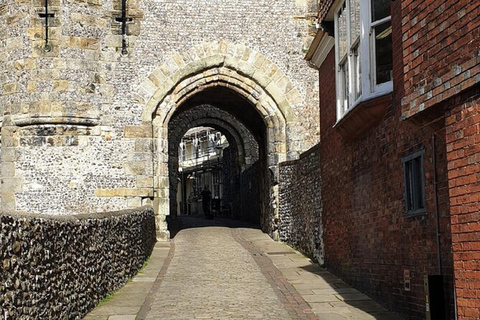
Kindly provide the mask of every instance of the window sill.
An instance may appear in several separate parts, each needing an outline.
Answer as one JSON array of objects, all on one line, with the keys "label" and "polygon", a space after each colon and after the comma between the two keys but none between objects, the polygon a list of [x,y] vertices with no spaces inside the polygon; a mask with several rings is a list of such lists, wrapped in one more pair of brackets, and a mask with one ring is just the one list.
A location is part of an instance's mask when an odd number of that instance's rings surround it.
[{"label": "window sill", "polygon": [[392,102],[392,94],[391,92],[382,96],[373,98],[359,103],[347,112],[342,118],[338,120],[334,127],[340,134],[344,138],[348,140],[354,139],[364,132],[378,124],[383,118],[388,107]]},{"label": "window sill", "polygon": [[404,217],[407,218],[413,218],[418,217],[425,216],[429,213],[428,212],[426,208],[422,208],[424,209],[413,210],[405,212]]}]

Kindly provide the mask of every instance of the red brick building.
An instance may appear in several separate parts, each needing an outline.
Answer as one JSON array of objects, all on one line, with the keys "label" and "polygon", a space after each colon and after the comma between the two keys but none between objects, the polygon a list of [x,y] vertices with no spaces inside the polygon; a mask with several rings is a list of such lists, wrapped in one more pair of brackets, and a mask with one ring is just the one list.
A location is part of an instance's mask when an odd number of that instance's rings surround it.
[{"label": "red brick building", "polygon": [[[392,309],[413,318],[452,319],[480,319],[480,75],[480,1],[458,0],[319,0],[318,32],[306,57],[310,64],[319,70],[321,138],[320,144],[325,262],[327,268]],[[426,283],[432,294],[427,297]]]}]

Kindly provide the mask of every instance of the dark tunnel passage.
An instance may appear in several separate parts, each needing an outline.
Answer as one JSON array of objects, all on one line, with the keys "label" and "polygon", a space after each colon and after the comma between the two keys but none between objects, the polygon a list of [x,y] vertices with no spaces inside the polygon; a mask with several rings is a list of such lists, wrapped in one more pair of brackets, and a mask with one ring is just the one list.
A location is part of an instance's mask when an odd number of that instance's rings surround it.
[{"label": "dark tunnel passage", "polygon": [[227,88],[218,86],[200,92],[180,105],[170,119],[168,126],[168,163],[170,187],[170,221],[181,215],[203,214],[201,191],[207,185],[212,193],[212,209],[215,215],[256,223],[262,226],[270,201],[270,175],[267,164],[266,137],[266,126],[261,116],[247,100]]}]

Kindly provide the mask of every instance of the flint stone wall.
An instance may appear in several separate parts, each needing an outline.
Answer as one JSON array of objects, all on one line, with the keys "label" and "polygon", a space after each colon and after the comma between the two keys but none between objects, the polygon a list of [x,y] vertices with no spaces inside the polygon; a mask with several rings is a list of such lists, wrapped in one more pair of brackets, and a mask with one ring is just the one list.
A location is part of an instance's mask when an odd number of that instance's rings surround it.
[{"label": "flint stone wall", "polygon": [[0,319],[80,319],[109,293],[119,288],[131,277],[136,274],[152,251],[155,241],[155,225],[153,209],[149,207],[142,207],[138,209],[100,214],[79,215],[64,217],[31,216],[0,214],[1,233],[0,240]]},{"label": "flint stone wall", "polygon": [[[168,156],[167,141],[152,141],[152,118],[157,118],[149,108],[164,87],[166,91],[181,78],[207,77],[211,69],[203,71],[199,66],[214,67],[221,56],[237,70],[247,70],[264,84],[266,92],[279,95],[278,104],[291,104],[291,116],[302,120],[303,135],[290,128],[286,134],[294,147],[286,152],[301,150],[298,145],[310,146],[319,141],[318,94],[317,72],[307,66],[302,57],[311,40],[315,11],[310,0],[267,1],[245,0],[226,1],[214,0],[127,1],[127,17],[133,20],[126,25],[127,54],[122,54],[121,24],[114,19],[121,17],[121,0],[49,1],[49,12],[55,15],[49,21],[49,43],[52,50],[45,50],[45,19],[38,15],[46,10],[44,2],[5,0],[0,2],[0,70],[5,70],[0,75],[0,120],[2,124],[2,167],[0,191],[2,210],[33,213],[73,214],[134,208],[147,203],[153,195],[152,188],[167,198],[169,194],[163,159]],[[160,215],[168,214],[168,200],[161,198]],[[166,104],[160,108],[162,113],[168,112],[173,106]],[[248,89],[254,83],[250,81],[243,86]],[[224,81],[215,80],[220,86]]]},{"label": "flint stone wall", "polygon": [[298,160],[289,161],[281,163],[279,167],[279,230],[280,240],[285,242],[313,258],[319,263],[323,265],[324,259],[324,252],[322,236],[323,231],[322,226],[321,178],[320,171],[319,144],[302,154]]}]

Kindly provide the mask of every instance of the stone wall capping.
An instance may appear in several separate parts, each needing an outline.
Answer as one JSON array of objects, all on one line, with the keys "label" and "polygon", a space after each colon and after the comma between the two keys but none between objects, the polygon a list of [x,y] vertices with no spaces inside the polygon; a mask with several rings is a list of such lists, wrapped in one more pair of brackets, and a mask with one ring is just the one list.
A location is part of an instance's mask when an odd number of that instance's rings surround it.
[{"label": "stone wall capping", "polygon": [[100,123],[100,119],[98,116],[94,117],[84,116],[54,116],[34,114],[30,114],[28,115],[12,115],[10,119],[12,120],[13,124],[20,127],[34,125],[68,125],[91,126],[96,126]]},{"label": "stone wall capping", "polygon": [[14,211],[1,211],[0,216],[19,218],[28,218],[44,220],[69,221],[80,221],[94,219],[105,219],[107,220],[113,218],[132,214],[145,211],[154,211],[151,205],[147,205],[136,208],[116,211],[99,212],[79,214],[69,215],[63,215],[43,213],[42,214],[25,212]]}]

